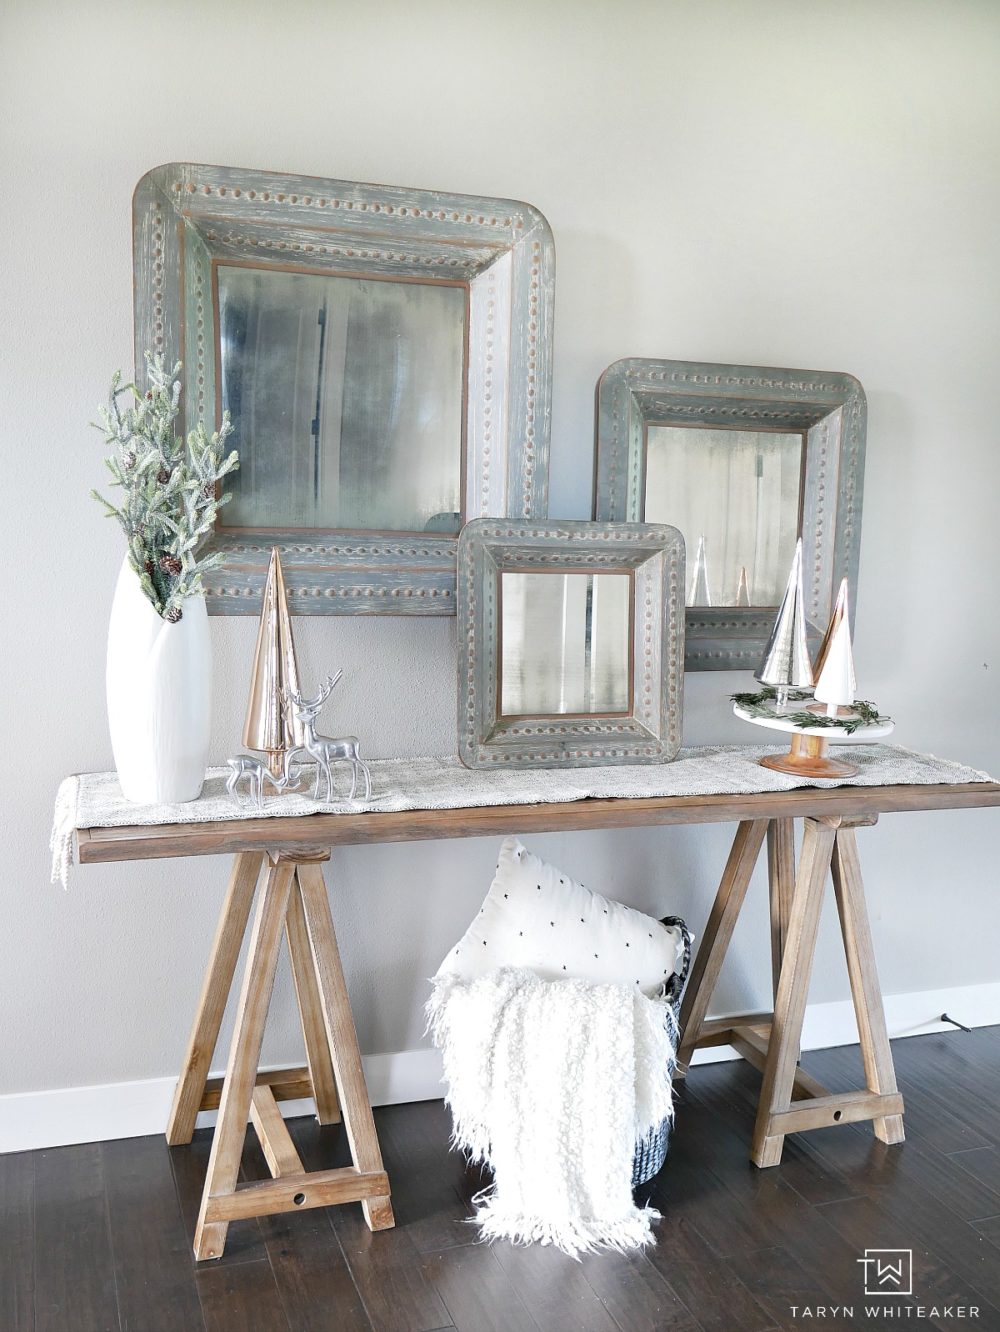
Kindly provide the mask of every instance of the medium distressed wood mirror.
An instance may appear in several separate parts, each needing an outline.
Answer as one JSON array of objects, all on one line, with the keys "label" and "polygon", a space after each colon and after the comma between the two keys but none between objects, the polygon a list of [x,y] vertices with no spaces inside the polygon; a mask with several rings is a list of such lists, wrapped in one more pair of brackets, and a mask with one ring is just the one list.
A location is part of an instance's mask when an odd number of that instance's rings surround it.
[{"label": "medium distressed wood mirror", "polygon": [[549,227],[541,213],[524,203],[237,169],[176,163],[156,168],[141,179],[133,198],[136,365],[147,349],[184,362],[184,428],[231,413],[241,465],[212,543],[226,562],[205,580],[209,609],[214,614],[256,614],[272,546],[281,550],[291,608],[300,614],[454,613],[457,536],[464,521],[477,516],[540,518],[547,510],[554,251]]},{"label": "medium distressed wood mirror", "polygon": [[459,544],[459,755],[466,767],[566,767],[669,761],[680,746],[683,680],[684,586],[684,542],[676,529],[665,525],[574,522],[514,524],[481,518],[464,527]]},{"label": "medium distressed wood mirror", "polygon": [[665,522],[680,528],[687,545],[686,667],[691,670],[755,669],[763,654],[799,536],[803,539],[808,631],[815,648],[830,617],[837,587],[845,575],[856,593],[866,430],[866,400],[861,384],[850,374],[625,358],[612,364],[599,379],[597,398],[597,475],[595,515],[599,520]]}]

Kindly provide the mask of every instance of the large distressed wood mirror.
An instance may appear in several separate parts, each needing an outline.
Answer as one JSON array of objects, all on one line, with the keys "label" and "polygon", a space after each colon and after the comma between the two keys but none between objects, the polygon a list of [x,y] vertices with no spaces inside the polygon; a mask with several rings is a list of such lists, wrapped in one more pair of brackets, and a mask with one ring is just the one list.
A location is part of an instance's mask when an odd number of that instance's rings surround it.
[{"label": "large distressed wood mirror", "polygon": [[241,464],[213,541],[226,563],[206,580],[209,610],[221,614],[256,613],[272,545],[281,548],[291,608],[298,613],[454,613],[457,535],[465,520],[481,516],[533,519],[546,515],[554,257],[550,230],[540,212],[523,203],[192,164],[169,164],[144,175],[134,197],[136,365],[147,349],[184,362],[184,425],[230,413]]},{"label": "large distressed wood mirror", "polygon": [[626,358],[606,369],[598,385],[596,518],[603,520],[671,523],[683,532],[688,552],[686,659],[687,669],[755,669],[765,647],[800,534],[803,540],[808,629],[815,648],[830,616],[836,589],[845,575],[856,590],[866,427],[866,401],[860,382],[848,374]]}]

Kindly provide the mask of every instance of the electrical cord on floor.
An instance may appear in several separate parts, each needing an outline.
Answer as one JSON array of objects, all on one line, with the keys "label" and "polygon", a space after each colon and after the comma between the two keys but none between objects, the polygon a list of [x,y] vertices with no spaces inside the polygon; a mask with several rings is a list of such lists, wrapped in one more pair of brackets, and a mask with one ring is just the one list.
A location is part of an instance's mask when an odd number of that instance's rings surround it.
[{"label": "electrical cord on floor", "polygon": [[952,1018],[947,1013],[941,1013],[939,1021],[950,1024],[964,1032],[971,1033],[973,1029]]}]

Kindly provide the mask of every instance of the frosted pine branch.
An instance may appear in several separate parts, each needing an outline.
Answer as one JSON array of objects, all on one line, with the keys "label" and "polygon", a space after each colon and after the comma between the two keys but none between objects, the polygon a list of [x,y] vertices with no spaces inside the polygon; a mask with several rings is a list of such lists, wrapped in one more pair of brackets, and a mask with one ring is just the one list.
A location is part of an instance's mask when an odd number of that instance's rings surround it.
[{"label": "frosted pine branch", "polygon": [[94,490],[91,495],[118,521],[126,535],[128,558],[143,591],[161,617],[175,621],[181,617],[183,599],[202,590],[202,575],[221,564],[221,556],[199,554],[214,529],[218,511],[232,496],[218,493],[219,481],[240,466],[236,450],[225,454],[225,444],[233,429],[226,412],[219,430],[209,434],[201,422],[183,439],[175,430],[181,392],[180,361],[167,371],[162,356],[146,355],[148,388],[144,394],[134,383],[122,384],[120,371],[113,374],[108,405],[99,409],[99,428],[113,451],[105,460],[113,486],[124,492],[117,506]]}]

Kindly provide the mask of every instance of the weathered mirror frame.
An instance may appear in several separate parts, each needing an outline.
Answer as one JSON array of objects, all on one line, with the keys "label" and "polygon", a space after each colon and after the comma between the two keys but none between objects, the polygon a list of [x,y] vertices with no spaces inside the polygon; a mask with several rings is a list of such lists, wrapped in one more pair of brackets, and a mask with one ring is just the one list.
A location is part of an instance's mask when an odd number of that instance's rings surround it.
[{"label": "weathered mirror frame", "polygon": [[[845,373],[632,358],[615,362],[602,373],[597,390],[595,518],[602,521],[644,522],[646,432],[650,425],[802,431],[806,441],[801,505],[807,623],[811,647],[816,648],[830,616],[841,578],[850,579],[852,616],[856,604],[866,433],[866,398],[859,380]],[[691,670],[754,670],[758,666],[774,621],[777,608],[686,607],[686,669]]]},{"label": "weathered mirror frame", "polygon": [[[303,268],[331,274],[461,282],[467,290],[467,356],[462,484],[462,520],[479,515],[536,519],[547,513],[554,274],[554,249],[549,225],[539,211],[521,202],[174,162],[148,171],[136,188],[133,203],[135,358],[140,375],[145,350],[184,361],[183,422],[219,419],[215,265],[252,256],[257,267]],[[300,614],[454,614],[457,535],[293,528],[221,529],[212,544],[226,556],[223,567],[206,578],[207,605],[212,614],[257,614],[272,546],[281,549],[291,609]]]},{"label": "weathered mirror frame", "polygon": [[[675,756],[681,744],[683,693],[685,551],[681,533],[667,525],[575,522],[528,524],[479,519],[466,525],[459,540],[458,629],[458,730],[460,759],[469,768],[575,767],[666,762]],[[500,706],[500,580],[504,569],[602,573],[632,572],[634,585],[631,706],[627,715],[530,716],[502,717]]]}]

